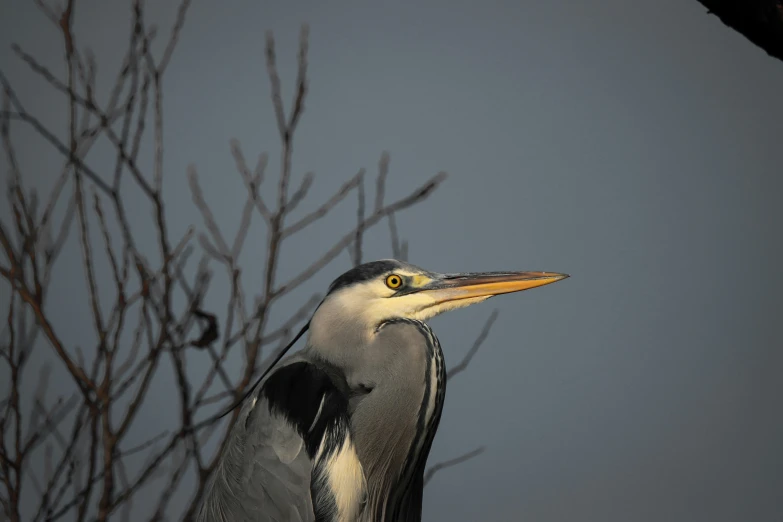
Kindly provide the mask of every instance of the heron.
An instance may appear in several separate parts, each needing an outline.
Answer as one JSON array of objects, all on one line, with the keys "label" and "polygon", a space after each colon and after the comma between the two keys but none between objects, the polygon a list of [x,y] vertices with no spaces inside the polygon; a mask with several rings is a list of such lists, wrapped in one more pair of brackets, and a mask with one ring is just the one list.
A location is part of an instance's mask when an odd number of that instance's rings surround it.
[{"label": "heron", "polygon": [[425,321],[444,312],[478,303],[497,295],[530,289],[562,280],[569,275],[549,272],[435,273],[399,260],[372,261],[352,268],[334,280],[303,330],[310,328],[304,348],[280,361],[246,396],[226,440],[215,469],[207,483],[196,516],[198,522],[258,521],[337,522],[390,522],[421,521],[425,466],[440,419],[446,390],[446,369],[439,340]]}]

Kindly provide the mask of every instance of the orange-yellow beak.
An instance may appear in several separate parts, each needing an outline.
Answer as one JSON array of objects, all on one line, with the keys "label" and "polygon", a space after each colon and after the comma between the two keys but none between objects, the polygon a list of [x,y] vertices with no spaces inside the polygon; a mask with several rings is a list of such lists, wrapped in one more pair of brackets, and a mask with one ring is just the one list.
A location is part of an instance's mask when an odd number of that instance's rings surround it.
[{"label": "orange-yellow beak", "polygon": [[527,272],[500,272],[449,274],[445,274],[434,279],[419,290],[434,296],[438,302],[487,297],[526,290],[556,282],[569,277],[568,275],[559,273],[526,271]]}]

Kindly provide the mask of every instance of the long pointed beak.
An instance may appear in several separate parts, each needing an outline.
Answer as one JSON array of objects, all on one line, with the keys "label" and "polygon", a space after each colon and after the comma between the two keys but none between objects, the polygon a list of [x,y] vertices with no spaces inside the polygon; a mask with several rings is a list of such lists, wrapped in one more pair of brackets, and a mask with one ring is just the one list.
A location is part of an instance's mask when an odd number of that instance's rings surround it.
[{"label": "long pointed beak", "polygon": [[524,272],[494,272],[480,273],[446,274],[433,281],[421,290],[436,298],[437,302],[479,298],[488,298],[492,296],[526,290],[550,284],[569,277],[567,274],[544,272],[528,271]]}]

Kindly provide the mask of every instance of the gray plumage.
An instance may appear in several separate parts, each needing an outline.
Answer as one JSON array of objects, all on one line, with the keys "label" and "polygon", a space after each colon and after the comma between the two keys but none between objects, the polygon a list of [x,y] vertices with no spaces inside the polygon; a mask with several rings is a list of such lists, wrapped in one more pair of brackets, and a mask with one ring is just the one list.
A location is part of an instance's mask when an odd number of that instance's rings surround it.
[{"label": "gray plumage", "polygon": [[446,390],[446,375],[441,346],[425,320],[445,311],[482,301],[493,295],[527,289],[556,281],[568,276],[541,272],[462,274],[436,274],[403,262],[389,260],[366,263],[347,272],[336,280],[309,322],[309,336],[303,351],[285,359],[248,395],[230,432],[217,467],[208,484],[196,517],[197,522],[368,521],[421,521],[424,468],[439,422]]},{"label": "gray plumage", "polygon": [[309,491],[312,463],[305,450],[303,440],[294,427],[278,413],[271,413],[267,399],[259,398],[260,386],[242,406],[237,420],[231,429],[225,449],[205,491],[205,496],[196,517],[197,521],[296,521],[306,522],[314,520],[312,503]]}]

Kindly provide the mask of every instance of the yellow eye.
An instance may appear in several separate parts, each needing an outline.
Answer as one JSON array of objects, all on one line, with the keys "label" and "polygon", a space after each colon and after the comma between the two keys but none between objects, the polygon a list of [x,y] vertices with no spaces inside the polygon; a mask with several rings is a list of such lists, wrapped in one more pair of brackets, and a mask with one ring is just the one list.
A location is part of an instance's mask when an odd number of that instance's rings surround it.
[{"label": "yellow eye", "polygon": [[395,274],[391,274],[386,278],[385,282],[388,287],[392,289],[396,289],[402,286],[402,279],[399,275]]}]

